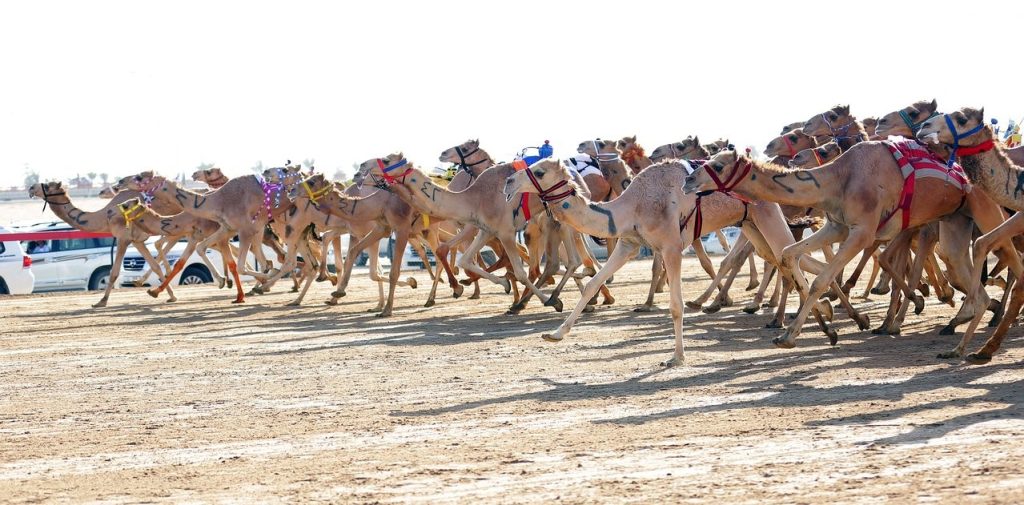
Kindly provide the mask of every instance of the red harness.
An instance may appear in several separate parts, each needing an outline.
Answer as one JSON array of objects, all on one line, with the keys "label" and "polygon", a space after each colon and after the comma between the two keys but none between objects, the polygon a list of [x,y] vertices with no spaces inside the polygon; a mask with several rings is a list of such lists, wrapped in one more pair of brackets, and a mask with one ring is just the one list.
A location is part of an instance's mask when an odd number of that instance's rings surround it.
[{"label": "red harness", "polygon": [[[715,191],[721,192],[744,203],[744,216],[741,222],[745,220],[747,215],[747,206],[751,201],[731,191],[747,176],[753,166],[748,160],[741,170],[739,166],[742,160],[737,159],[733,167],[733,171],[723,184],[714,171],[707,163],[703,163],[703,167],[715,183],[717,187]],[[700,191],[697,195],[693,209],[680,224],[680,232],[684,229],[689,222],[691,218],[694,218],[693,240],[697,242],[702,234],[703,217],[701,204],[703,196]],[[689,167],[687,171],[693,171]]]},{"label": "red harness", "polygon": [[386,166],[383,159],[377,159],[377,163],[381,171],[382,177],[388,185],[393,185],[399,182],[404,182],[404,177],[412,172],[413,168],[411,167],[407,168],[404,172],[396,176],[392,176],[387,173],[389,171],[398,168],[407,163],[404,159],[390,167]]},{"label": "red harness", "polygon": [[[533,173],[528,168],[527,163],[523,160],[516,160],[512,162],[513,169],[517,172],[524,170],[533,185],[537,189],[540,200],[545,204],[563,199],[576,193],[575,189],[571,187],[561,192],[556,192],[560,189],[570,185],[567,180],[560,181],[549,188],[543,189]],[[528,221],[532,218],[529,208],[529,193],[522,193],[520,205],[525,219]]]},{"label": "red harness", "polygon": [[[881,220],[877,230],[880,230],[888,223],[898,210],[902,211],[902,221],[901,230],[905,230],[909,226],[911,205],[913,200],[917,177],[928,177],[939,178],[954,186],[964,194],[968,193],[972,189],[967,176],[960,165],[954,163],[952,167],[947,167],[945,163],[919,143],[908,138],[896,141],[883,141],[884,145],[889,149],[900,168],[904,179],[904,184],[897,207]],[[973,149],[980,147],[976,145]]]}]

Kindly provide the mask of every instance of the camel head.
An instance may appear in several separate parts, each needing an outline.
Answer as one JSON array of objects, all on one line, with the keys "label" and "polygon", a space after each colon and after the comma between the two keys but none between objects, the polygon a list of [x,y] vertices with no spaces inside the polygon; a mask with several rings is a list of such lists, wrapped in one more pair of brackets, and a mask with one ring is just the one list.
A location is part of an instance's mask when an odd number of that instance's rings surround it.
[{"label": "camel head", "polygon": [[635,135],[630,137],[624,137],[616,142],[615,145],[616,148],[620,153],[624,153],[632,149],[639,149],[642,153],[642,148],[637,143],[637,138]]},{"label": "camel head", "polygon": [[[577,150],[578,153],[586,154],[596,159],[605,160],[612,156],[618,157],[619,153],[616,149],[616,143],[611,141],[602,140],[599,138],[597,139],[584,141],[579,144]],[[599,154],[604,155],[599,157]]]},{"label": "camel head", "polygon": [[192,174],[191,178],[196,181],[205,183],[212,186],[210,187],[223,185],[227,178],[223,173],[221,169],[214,166],[213,168],[197,170]]},{"label": "camel head", "polygon": [[803,128],[797,128],[775,138],[767,144],[764,154],[769,157],[782,156],[793,157],[802,150],[810,148],[816,145],[814,138],[804,133]]},{"label": "camel head", "polygon": [[[315,174],[304,179],[298,184],[296,184],[290,196],[295,202],[295,207],[301,207],[300,200],[305,199],[310,201],[316,208],[321,209],[333,192],[337,191],[332,181],[326,179],[325,174]],[[334,197],[329,205],[337,205],[338,198]]]},{"label": "camel head", "polygon": [[912,138],[917,134],[924,122],[933,117],[938,115],[937,108],[937,99],[919,101],[902,109],[891,112],[879,118],[874,133],[878,138],[883,139],[889,136],[901,136]]},{"label": "camel head", "polygon": [[144,171],[132,176],[128,176],[121,179],[111,187],[118,192],[128,190],[142,192],[146,192],[153,189],[154,183],[158,184],[164,179],[151,170]]},{"label": "camel head", "polygon": [[718,190],[729,191],[745,179],[749,173],[751,160],[747,156],[738,154],[735,150],[725,149],[712,157],[686,177],[682,190],[687,194],[697,192],[700,196]]},{"label": "camel head", "polygon": [[107,186],[102,188],[98,195],[99,198],[106,199],[111,199],[116,196],[117,192],[112,186]]},{"label": "camel head", "polygon": [[729,140],[720,138],[716,140],[711,143],[703,145],[704,149],[712,156],[716,154],[729,145]]},{"label": "camel head", "polygon": [[650,157],[651,161],[656,163],[666,159],[700,159],[708,157],[709,153],[699,142],[699,137],[688,137],[681,141],[663,145],[655,148]]},{"label": "camel head", "polygon": [[408,162],[401,151],[389,154],[382,158],[376,158],[365,161],[360,164],[357,174],[362,174],[360,181],[364,181],[366,177],[370,177],[376,188],[385,189],[394,184],[396,176],[401,176]]},{"label": "camel head", "polygon": [[787,133],[798,128],[802,128],[806,122],[800,121],[784,126],[780,133],[780,135]]},{"label": "camel head", "polygon": [[876,130],[878,122],[878,118],[874,117],[867,117],[860,121],[865,130],[868,140],[878,140],[878,137],[876,135]]},{"label": "camel head", "polygon": [[550,198],[558,199],[562,195],[566,196],[578,192],[579,188],[574,181],[569,169],[561,161],[554,158],[545,158],[522,170],[517,171],[506,179],[503,191],[507,200],[520,193],[534,193],[543,195],[541,199]]},{"label": "camel head", "polygon": [[813,137],[826,136],[831,137],[835,135],[835,132],[844,128],[857,120],[851,115],[849,105],[837,105],[827,111],[813,116],[803,124],[803,132]]},{"label": "camel head", "polygon": [[439,162],[446,162],[458,164],[464,163],[465,157],[473,153],[479,149],[479,139],[472,139],[447,149],[443,151],[439,157]]},{"label": "camel head", "polygon": [[925,121],[916,137],[920,140],[933,144],[940,143],[957,147],[978,145],[994,138],[992,130],[984,121],[984,109],[963,108],[952,113],[934,117]]},{"label": "camel head", "polygon": [[298,183],[304,176],[301,170],[301,165],[287,165],[285,166],[265,169],[262,174],[263,179],[269,183],[276,184],[283,184],[288,186],[292,186]]},{"label": "camel head", "polygon": [[67,194],[60,181],[50,181],[48,182],[35,183],[28,188],[28,193],[31,198],[41,198],[46,199],[47,196],[62,195]]},{"label": "camel head", "polygon": [[815,168],[824,164],[838,157],[842,152],[837,142],[833,141],[817,147],[806,148],[797,153],[789,162],[789,167],[802,169]]}]

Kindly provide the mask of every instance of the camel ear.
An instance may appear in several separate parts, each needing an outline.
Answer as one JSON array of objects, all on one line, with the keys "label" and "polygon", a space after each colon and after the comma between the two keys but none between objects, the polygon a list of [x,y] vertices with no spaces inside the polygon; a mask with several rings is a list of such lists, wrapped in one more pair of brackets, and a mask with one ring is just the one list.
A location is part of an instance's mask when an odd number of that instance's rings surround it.
[{"label": "camel ear", "polygon": [[982,107],[982,108],[978,110],[978,117],[979,121],[984,119],[984,107]]},{"label": "camel ear", "polygon": [[400,151],[396,153],[396,155],[399,159],[403,159],[404,157],[404,153]]},{"label": "camel ear", "polygon": [[694,138],[693,136],[693,142],[694,144],[699,146],[700,144],[699,139],[696,135]]},{"label": "camel ear", "polygon": [[637,136],[635,135],[633,135],[629,140],[634,143],[636,142]]},{"label": "camel ear", "polygon": [[930,104],[930,106],[933,112],[937,110],[937,99],[934,99],[934,97]]}]

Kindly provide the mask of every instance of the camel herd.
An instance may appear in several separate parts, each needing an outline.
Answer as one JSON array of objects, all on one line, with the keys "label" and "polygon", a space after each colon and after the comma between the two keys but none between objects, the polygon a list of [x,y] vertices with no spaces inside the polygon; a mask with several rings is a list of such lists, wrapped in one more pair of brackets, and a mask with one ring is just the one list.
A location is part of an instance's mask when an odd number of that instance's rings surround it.
[{"label": "camel herd", "polygon": [[[984,364],[996,352],[1024,302],[1021,261],[1024,199],[1024,150],[1004,148],[984,119],[983,110],[965,108],[943,115],[933,99],[860,122],[846,106],[837,106],[787,127],[766,145],[767,162],[736,151],[725,139],[704,145],[695,136],[660,146],[647,155],[634,136],[614,141],[591,139],[580,142],[575,156],[560,159],[523,154],[510,163],[496,163],[475,139],[443,150],[438,159],[459,167],[451,181],[435,179],[398,152],[366,160],[348,186],[290,164],[255,175],[229,179],[218,168],[197,171],[192,178],[210,186],[208,191],[194,191],[148,170],[122,179],[104,194],[112,200],[101,210],[88,213],[75,206],[60,182],[34,184],[29,194],[43,199],[60,218],[79,230],[113,233],[118,247],[107,287],[96,307],[106,306],[129,244],[140,252],[161,284],[147,292],[155,298],[166,289],[169,301],[176,300],[170,282],[196,250],[220,287],[234,288],[236,304],[246,300],[240,274],[257,280],[248,295],[265,293],[278,281],[289,275],[300,305],[313,280],[334,283],[329,305],[345,295],[358,254],[394,234],[395,242],[387,285],[372,253],[369,275],[378,285],[378,316],[391,316],[397,287],[418,287],[414,278],[400,278],[407,243],[425,260],[428,247],[438,259],[426,305],[433,306],[443,279],[456,299],[472,284],[471,300],[480,296],[480,280],[496,283],[513,295],[509,314],[523,311],[531,298],[562,312],[561,293],[570,280],[582,296],[565,321],[543,339],[563,340],[582,313],[616,301],[607,282],[645,246],[655,252],[648,298],[636,311],[652,310],[654,294],[668,287],[675,348],[670,364],[683,362],[683,306],[712,313],[733,302],[728,292],[737,273],[749,264],[751,289],[759,290],[744,312],[776,307],[768,327],[786,328],[773,344],[791,349],[810,315],[835,345],[833,301],[864,331],[870,324],[849,299],[868,262],[874,263],[862,297],[875,293],[891,296],[887,315],[873,333],[898,334],[910,304],[920,314],[930,293],[952,306],[961,297],[959,311],[941,332],[948,334],[967,324],[959,345],[939,357]],[[691,245],[712,282],[697,300],[683,301],[680,270],[683,252]],[[703,251],[700,236],[737,225],[743,232],[716,270]],[[978,352],[964,354],[987,309],[993,312],[994,333]],[[602,266],[586,244],[585,235],[604,240],[610,254]],[[991,300],[984,285],[1006,270],[1003,296]],[[786,323],[786,299],[794,288],[801,301],[795,318]],[[165,259],[170,246],[185,238],[189,245],[173,266]],[[218,249],[225,261],[218,267],[206,257],[207,248]],[[479,255],[485,245],[500,258],[488,266]],[[335,276],[329,273],[326,263],[328,248],[335,247]],[[859,255],[861,259],[845,281],[843,269]],[[271,247],[278,266],[266,258],[260,243]],[[158,236],[155,258],[144,243]],[[763,257],[764,271],[759,277],[753,258]],[[341,251],[341,236],[351,235],[348,251]],[[990,269],[985,261],[991,251],[999,261]],[[825,262],[810,255],[821,250]]]}]

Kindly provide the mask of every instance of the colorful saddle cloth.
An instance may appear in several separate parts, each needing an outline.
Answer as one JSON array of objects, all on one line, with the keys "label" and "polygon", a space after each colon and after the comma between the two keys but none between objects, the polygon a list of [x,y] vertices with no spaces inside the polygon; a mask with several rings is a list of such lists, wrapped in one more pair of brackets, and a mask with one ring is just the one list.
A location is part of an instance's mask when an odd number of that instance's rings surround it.
[{"label": "colorful saddle cloth", "polygon": [[970,192],[972,187],[966,174],[958,163],[948,168],[945,162],[932,153],[923,145],[914,140],[901,137],[891,137],[882,143],[889,149],[900,168],[904,179],[904,184],[898,205],[879,223],[878,230],[882,229],[895,214],[897,210],[902,210],[902,225],[901,230],[908,227],[910,220],[910,209],[913,198],[917,178],[922,177],[939,178],[958,189],[964,194]]}]

